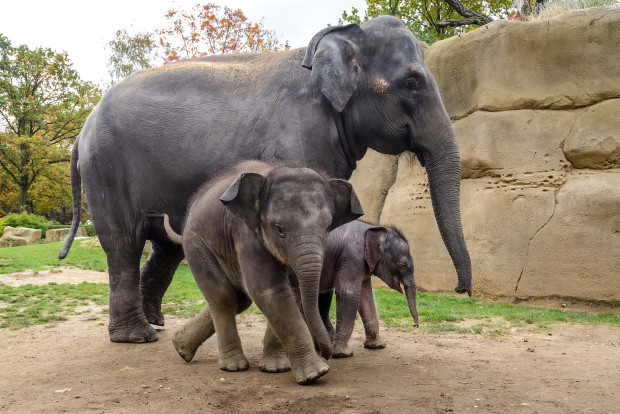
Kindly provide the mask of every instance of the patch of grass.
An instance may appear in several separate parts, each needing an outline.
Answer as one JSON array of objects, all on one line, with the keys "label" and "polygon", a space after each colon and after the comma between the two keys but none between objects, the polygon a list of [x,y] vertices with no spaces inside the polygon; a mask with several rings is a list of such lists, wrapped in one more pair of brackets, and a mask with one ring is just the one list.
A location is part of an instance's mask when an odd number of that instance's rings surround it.
[{"label": "patch of grass", "polygon": [[18,329],[29,326],[65,320],[68,315],[76,314],[75,307],[91,304],[98,305],[105,305],[108,301],[108,286],[103,284],[88,283],[84,282],[77,285],[52,283],[43,286],[27,285],[19,287],[12,287],[0,283],[0,328]]},{"label": "patch of grass", "polygon": [[[474,297],[464,297],[448,293],[439,293],[417,292],[417,306],[421,331],[452,331],[466,333],[485,333],[491,336],[498,336],[508,333],[511,327],[547,328],[549,324],[563,322],[589,324],[605,324],[620,325],[620,315],[605,313],[578,312],[558,309],[540,308],[514,304],[494,302]],[[412,326],[412,318],[409,313],[405,296],[393,290],[385,288],[375,288],[374,293],[380,318],[384,325],[404,330],[415,330]],[[473,325],[464,323],[470,320],[481,320],[481,322]]]},{"label": "patch of grass", "polygon": [[58,259],[58,254],[64,242],[46,243],[37,245],[25,246],[20,246],[0,249],[0,274],[21,272],[29,269],[35,271],[49,269],[55,269],[61,266],[73,266],[78,268],[95,270],[96,271],[107,271],[107,259],[101,247],[89,245],[88,243],[82,244],[88,240],[75,240],[68,256],[62,261]]}]

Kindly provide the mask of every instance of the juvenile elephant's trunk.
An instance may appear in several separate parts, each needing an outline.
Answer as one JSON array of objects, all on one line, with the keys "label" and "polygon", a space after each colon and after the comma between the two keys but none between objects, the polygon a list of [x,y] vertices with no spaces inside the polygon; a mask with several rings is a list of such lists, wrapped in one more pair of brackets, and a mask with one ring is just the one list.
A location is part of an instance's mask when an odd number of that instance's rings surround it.
[{"label": "juvenile elephant's trunk", "polygon": [[324,243],[318,236],[299,236],[294,244],[288,253],[292,268],[298,278],[300,289],[302,306],[309,329],[315,339],[323,358],[329,359],[332,353],[331,341],[329,336],[320,316],[318,305],[318,297],[319,285],[324,253]]},{"label": "juvenile elephant's trunk", "polygon": [[409,309],[414,321],[413,326],[418,328],[419,324],[416,302],[416,286],[413,277],[404,280],[403,286],[407,299]]}]

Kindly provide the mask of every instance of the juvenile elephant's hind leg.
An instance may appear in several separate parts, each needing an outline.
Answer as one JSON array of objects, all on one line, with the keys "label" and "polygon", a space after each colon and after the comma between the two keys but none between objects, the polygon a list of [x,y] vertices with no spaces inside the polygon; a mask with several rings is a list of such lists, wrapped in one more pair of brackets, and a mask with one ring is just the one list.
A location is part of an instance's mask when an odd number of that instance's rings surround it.
[{"label": "juvenile elephant's hind leg", "polygon": [[187,362],[191,361],[200,345],[215,333],[215,328],[208,305],[204,310],[185,323],[181,328],[174,332],[172,341],[175,348],[179,355]]},{"label": "juvenile elephant's hind leg", "polygon": [[144,312],[148,322],[160,326],[164,326],[164,316],[161,310],[161,305],[162,299],[173,278],[176,269],[184,256],[182,246],[166,241],[152,240],[152,251],[141,269],[140,276],[140,290]]},{"label": "juvenile elephant's hind leg", "polygon": [[262,371],[274,373],[285,372],[290,370],[290,363],[282,345],[270,324],[268,324],[263,341],[263,351],[259,366]]},{"label": "juvenile elephant's hind leg", "polygon": [[[184,234],[188,262],[197,283],[210,306],[205,312],[210,312],[217,337],[219,356],[219,369],[226,371],[241,371],[249,369],[249,363],[243,352],[236,324],[235,317],[239,310],[249,307],[251,302],[246,296],[235,289],[221,269],[216,259],[206,246],[197,241],[192,243],[188,236]],[[205,318],[206,314],[201,315]]]},{"label": "juvenile elephant's hind leg", "polygon": [[[203,311],[196,315],[175,332],[173,336],[173,344],[178,353],[186,362],[190,362],[193,358],[198,348],[209,338],[215,333],[215,326],[211,314],[210,308],[207,306]],[[251,305],[251,300],[241,293],[238,293],[238,301],[237,314],[241,313]]]}]

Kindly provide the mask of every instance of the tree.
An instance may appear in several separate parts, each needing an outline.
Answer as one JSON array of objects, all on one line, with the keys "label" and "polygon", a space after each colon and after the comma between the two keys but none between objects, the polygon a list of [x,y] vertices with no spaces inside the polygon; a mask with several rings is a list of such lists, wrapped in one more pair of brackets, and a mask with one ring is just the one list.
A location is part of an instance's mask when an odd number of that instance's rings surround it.
[{"label": "tree", "polygon": [[466,24],[481,24],[486,16],[489,22],[494,17],[498,18],[507,17],[514,9],[512,0],[466,0],[462,1],[456,0],[366,0],[368,9],[363,19],[359,15],[357,10],[353,8],[351,14],[344,12],[339,22],[341,24],[345,22],[358,23],[379,15],[388,14],[399,17],[419,39],[431,44],[438,40],[473,29],[473,28],[460,27],[464,24],[454,24],[455,21],[460,21],[459,16],[469,18],[473,16],[480,17],[475,21],[471,18]]},{"label": "tree", "polygon": [[115,38],[108,43],[108,47],[111,53],[108,62],[109,71],[113,84],[125,77],[138,70],[152,67],[155,61],[157,44],[151,32],[139,32],[132,36],[125,30],[118,30],[115,35]]},{"label": "tree", "polygon": [[163,52],[165,61],[170,62],[184,58],[198,57],[213,54],[221,54],[239,52],[255,52],[269,50],[280,50],[280,44],[273,31],[265,30],[261,23],[254,23],[248,20],[240,9],[234,10],[226,6],[222,8],[212,3],[202,5],[198,3],[192,7],[191,11],[171,9],[166,16],[168,22],[166,27],[155,32],[159,35],[159,45]]},{"label": "tree", "polygon": [[48,48],[29,49],[26,45],[13,47],[8,39],[0,34],[0,171],[8,183],[15,186],[18,192],[17,203],[20,209],[31,210],[32,202],[29,198],[29,191],[36,182],[44,177],[51,182],[66,182],[66,174],[59,174],[55,165],[68,162],[70,158],[70,148],[81,129],[87,117],[100,97],[101,91],[91,83],[81,81],[76,71],[72,69],[66,52],[58,53]]}]

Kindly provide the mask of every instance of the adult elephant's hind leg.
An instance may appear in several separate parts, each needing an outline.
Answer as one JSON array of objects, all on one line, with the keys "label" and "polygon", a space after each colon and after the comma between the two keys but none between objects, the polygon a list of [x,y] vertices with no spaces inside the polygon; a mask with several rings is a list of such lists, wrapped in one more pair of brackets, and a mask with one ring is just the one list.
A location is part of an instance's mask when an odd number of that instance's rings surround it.
[{"label": "adult elephant's hind leg", "polygon": [[100,236],[100,242],[107,256],[110,285],[109,311],[110,319],[109,328],[110,341],[115,342],[130,342],[134,343],[151,342],[158,339],[155,331],[148,322],[143,311],[141,296],[139,290],[139,283],[140,277],[139,268],[140,254],[145,242],[123,240],[118,237]]},{"label": "adult elephant's hind leg", "polygon": [[175,272],[177,268],[184,256],[182,246],[168,241],[152,240],[152,251],[144,264],[140,270],[140,292],[142,296],[142,302],[144,313],[148,322],[160,326],[164,326],[164,316],[161,310],[161,305],[162,299],[173,278]]}]

